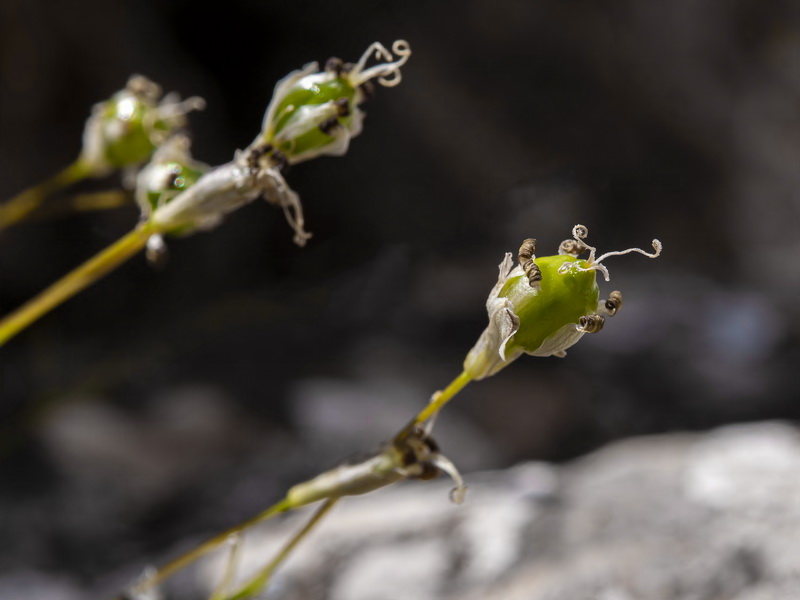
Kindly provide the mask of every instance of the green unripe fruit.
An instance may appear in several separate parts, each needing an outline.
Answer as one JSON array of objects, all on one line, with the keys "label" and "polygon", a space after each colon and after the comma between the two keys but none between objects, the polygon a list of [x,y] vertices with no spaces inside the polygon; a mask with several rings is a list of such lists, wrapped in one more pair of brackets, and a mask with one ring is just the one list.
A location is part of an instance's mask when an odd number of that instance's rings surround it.
[{"label": "green unripe fruit", "polygon": [[154,173],[155,178],[160,176],[161,184],[158,188],[151,188],[146,190],[146,197],[151,211],[164,204],[168,203],[173,197],[192,186],[204,173],[205,171],[175,162],[170,162],[158,166],[158,174]]},{"label": "green unripe fruit", "polygon": [[[304,154],[324,148],[335,142],[334,128],[338,126],[350,130],[353,120],[353,114],[358,110],[354,101],[357,96],[357,91],[345,77],[332,77],[326,72],[303,77],[283,98],[276,108],[276,120],[273,131],[273,137],[279,150],[289,162],[297,162]],[[332,114],[314,126],[298,130],[296,134],[283,141],[281,135],[289,125],[302,121],[306,116],[311,114],[310,107],[324,108],[323,105],[330,106]],[[322,111],[316,111],[320,114],[327,114]],[[321,126],[327,122],[328,126]]]},{"label": "green unripe fruit", "polygon": [[[136,200],[141,212],[143,220],[149,220],[156,211],[171,203],[173,199],[192,187],[209,169],[208,165],[193,160],[189,151],[190,142],[186,136],[178,134],[170,138],[155,152],[151,160],[138,174],[136,182]],[[193,225],[189,222],[180,224],[182,229]],[[171,228],[168,233],[175,233]]]},{"label": "green unripe fruit", "polygon": [[140,163],[148,159],[156,147],[153,141],[152,133],[169,131],[167,124],[161,120],[152,120],[154,108],[138,98],[125,94],[121,98],[119,94],[106,103],[101,119],[104,144],[104,158],[111,167],[120,168]]},{"label": "green unripe fruit", "polygon": [[580,318],[596,312],[598,305],[599,291],[594,270],[581,271],[574,269],[558,272],[563,265],[572,263],[581,268],[587,268],[586,262],[567,255],[556,255],[534,259],[541,274],[540,288],[538,291],[531,287],[524,273],[509,279],[501,289],[497,297],[509,299],[513,312],[519,317],[520,327],[506,345],[505,352],[512,355],[517,348],[528,353],[535,353],[543,344],[547,338],[555,334],[566,325],[571,324],[579,325]]},{"label": "green unripe fruit", "polygon": [[161,87],[142,76],[136,75],[130,78],[125,88],[113,95],[110,99],[95,106],[84,131],[81,159],[94,176],[101,176],[115,169],[136,166],[146,161],[160,145],[186,124],[186,112],[204,107],[202,99],[194,97],[181,102],[173,93],[161,98]]},{"label": "green unripe fruit", "polygon": [[[375,79],[383,86],[393,86],[400,82],[400,67],[407,61],[411,51],[406,42],[399,40],[392,45],[392,53],[378,43],[372,44],[356,64],[344,64],[340,59],[330,59],[321,72],[318,63],[310,63],[301,70],[291,73],[277,84],[264,118],[261,132],[250,147],[259,149],[271,164],[293,164],[322,155],[340,156],[347,152],[350,140],[361,132],[364,115],[359,106],[366,98],[370,80]],[[390,61],[367,67],[367,62],[373,57]]]},{"label": "green unripe fruit", "polygon": [[[573,239],[562,242],[558,255],[535,258],[535,239],[524,240],[519,252],[519,265],[513,269],[511,254],[507,253],[499,268],[499,279],[486,302],[489,324],[465,359],[464,372],[472,379],[482,379],[495,373],[524,353],[536,356],[565,356],[565,350],[575,344],[584,334],[598,332],[604,324],[604,316],[613,316],[622,304],[622,294],[617,291],[612,292],[607,300],[599,303],[599,290],[596,279],[597,270],[609,279],[608,271],[602,261],[609,256],[637,252],[654,259],[661,253],[661,242],[653,240],[654,253],[648,253],[636,247],[595,257],[596,250],[584,242],[589,232],[583,225],[577,225],[573,230]],[[588,260],[577,259],[579,254],[589,251]]]}]

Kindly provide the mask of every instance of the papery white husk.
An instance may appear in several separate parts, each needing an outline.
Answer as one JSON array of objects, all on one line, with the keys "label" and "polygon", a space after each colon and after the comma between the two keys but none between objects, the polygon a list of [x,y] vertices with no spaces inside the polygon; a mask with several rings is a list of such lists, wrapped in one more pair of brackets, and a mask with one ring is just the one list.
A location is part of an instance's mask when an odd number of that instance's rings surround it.
[{"label": "papery white husk", "polygon": [[160,206],[151,214],[150,221],[162,231],[167,231],[189,227],[193,230],[208,230],[218,225],[225,215],[258,198],[262,193],[263,184],[259,180],[267,176],[253,173],[247,167],[235,161],[217,167],[203,176],[190,188],[184,191],[167,204]]},{"label": "papery white husk", "polygon": [[319,71],[319,66],[317,62],[312,62],[305,65],[302,69],[291,72],[285,77],[276,83],[271,101],[266,111],[262,124],[262,132],[259,136],[256,141],[260,141],[262,137],[270,136],[273,134],[272,125],[275,119],[277,107],[289,91],[303,78],[311,74]]},{"label": "papery white husk", "polygon": [[533,351],[526,351],[525,353],[532,356],[545,357],[549,356],[564,357],[566,354],[566,350],[579,341],[585,334],[575,323],[569,323],[564,325],[542,341],[541,346]]},{"label": "papery white husk", "polygon": [[185,233],[211,229],[220,224],[226,215],[262,196],[269,202],[281,206],[289,223],[295,231],[295,242],[302,246],[311,235],[304,230],[304,220],[299,197],[288,185],[277,167],[250,168],[247,164],[246,153],[239,152],[233,161],[216,168],[202,176],[192,187],[182,192],[168,203],[157,208],[148,219],[161,231],[168,232],[175,230]]},{"label": "papery white husk", "polygon": [[498,294],[506,282],[519,267],[512,270],[513,262],[511,253],[506,253],[504,260],[500,263],[498,280],[488,296],[486,306],[489,319],[489,323],[474,346],[469,352],[464,363],[464,370],[477,380],[493,375],[522,354],[522,349],[516,349],[508,355],[505,350],[506,344],[519,328],[519,317],[514,313],[512,304],[508,298],[499,298]]}]

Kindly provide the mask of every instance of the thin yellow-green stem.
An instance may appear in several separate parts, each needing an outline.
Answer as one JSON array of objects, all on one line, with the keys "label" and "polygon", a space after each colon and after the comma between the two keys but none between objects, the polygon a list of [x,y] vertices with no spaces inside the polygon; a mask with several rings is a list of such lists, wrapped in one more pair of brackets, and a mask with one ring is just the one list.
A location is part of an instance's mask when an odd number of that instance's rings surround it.
[{"label": "thin yellow-green stem", "polygon": [[[261,571],[226,600],[243,600],[256,594],[263,589],[276,569],[322,518],[333,506],[340,497],[333,496],[328,498],[301,530],[291,538],[274,559],[264,567]],[[427,421],[433,417],[472,380],[471,375],[465,371],[457,377],[443,390],[436,392],[427,406],[415,416],[409,424],[397,434],[396,439],[403,437],[414,427]]]},{"label": "thin yellow-green stem", "polygon": [[[294,508],[289,500],[285,498],[264,511],[253,517],[217,535],[158,569],[154,574],[135,586],[131,591],[134,595],[145,591],[158,585],[175,573],[193,563],[221,545],[229,539],[229,537],[270,518]],[[115,598],[115,600],[124,600],[130,596],[123,594]]]},{"label": "thin yellow-green stem", "polygon": [[[139,593],[152,588],[221,545],[235,535],[254,525],[279,513],[298,508],[299,504],[291,502],[287,497],[262,513],[228,530],[221,533],[164,566],[132,589],[132,593]],[[273,573],[285,560],[293,550],[321,520],[339,499],[340,495],[327,498],[304,527],[299,531],[285,544],[277,555],[251,579],[230,596],[224,595],[232,576],[232,568],[230,564],[220,584],[212,597],[215,600],[223,597],[227,600],[243,600],[257,594],[269,581]],[[396,439],[406,436],[414,427],[433,418],[443,406],[459,393],[473,378],[466,372],[462,372],[443,390],[435,393],[426,407],[416,415],[408,425],[396,435]],[[119,596],[114,600],[124,600],[125,596]],[[231,562],[235,561],[235,557],[231,557]]]},{"label": "thin yellow-green stem", "polygon": [[235,578],[236,569],[243,544],[241,534],[237,533],[230,535],[227,541],[231,547],[224,574],[209,600],[225,600]]},{"label": "thin yellow-green stem", "polygon": [[69,199],[65,202],[67,207],[78,212],[84,212],[105,210],[117,208],[125,205],[129,203],[132,197],[131,193],[121,190],[106,190],[97,192],[77,194]]},{"label": "thin yellow-green stem", "polygon": [[278,554],[249,581],[226,600],[243,600],[260,592],[268,583],[273,573],[286,559],[293,550],[330,510],[340,498],[332,497],[325,500],[302,529],[295,534],[283,547]]},{"label": "thin yellow-green stem", "polygon": [[144,224],[130,232],[47,288],[31,300],[0,320],[0,347],[15,335],[45,314],[104,276],[140,251],[146,244],[148,239],[154,232],[153,228]]},{"label": "thin yellow-green stem", "polygon": [[49,179],[22,192],[5,203],[0,204],[0,230],[7,228],[25,219],[28,214],[39,208],[48,196],[76,182],[92,175],[91,167],[84,161],[79,159]]},{"label": "thin yellow-green stem", "polygon": [[82,212],[95,212],[119,208],[131,203],[132,193],[120,189],[81,193],[66,197],[59,197],[47,203],[28,218],[29,221],[58,217],[71,213]]},{"label": "thin yellow-green stem", "polygon": [[465,370],[444,389],[435,393],[426,407],[415,416],[410,425],[412,426],[424,423],[437,414],[439,410],[466,386],[472,379],[472,378]]}]

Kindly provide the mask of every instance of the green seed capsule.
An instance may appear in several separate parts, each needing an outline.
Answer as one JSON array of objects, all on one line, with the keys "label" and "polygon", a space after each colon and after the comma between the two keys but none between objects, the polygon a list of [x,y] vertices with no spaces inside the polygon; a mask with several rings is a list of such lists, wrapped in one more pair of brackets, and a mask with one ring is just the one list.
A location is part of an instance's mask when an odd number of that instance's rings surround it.
[{"label": "green seed capsule", "polygon": [[147,220],[152,213],[162,206],[166,205],[175,197],[192,186],[209,170],[208,166],[193,160],[189,153],[189,139],[182,135],[176,135],[171,138],[155,152],[151,161],[142,170],[137,177],[136,194],[136,199],[141,211],[143,220]]},{"label": "green seed capsule", "polygon": [[[330,59],[321,72],[318,63],[310,63],[301,70],[293,72],[276,85],[272,100],[266,112],[261,133],[251,147],[264,147],[266,156],[273,156],[276,162],[296,163],[322,155],[342,155],[347,151],[350,140],[361,132],[364,114],[359,107],[368,97],[367,88],[371,79],[377,79],[380,84],[389,87],[400,83],[400,68],[409,58],[411,52],[406,41],[398,40],[393,44],[391,53],[379,43],[373,43],[355,65],[347,65],[336,59]],[[390,61],[367,68],[366,64],[373,55],[379,59]],[[393,61],[393,53],[399,58]]]},{"label": "green seed capsule", "polygon": [[141,162],[147,159],[156,147],[145,124],[146,119],[151,121],[150,128],[153,133],[163,134],[167,129],[166,123],[162,120],[155,120],[149,119],[152,107],[140,98],[124,93],[118,95],[106,104],[102,113],[102,129],[106,143],[104,150],[104,157],[109,164],[114,167],[122,167]]},{"label": "green seed capsule", "polygon": [[160,86],[139,75],[130,78],[126,87],[104,102],[96,104],[84,132],[84,146],[81,159],[91,167],[94,175],[102,175],[114,169],[135,166],[147,160],[158,146],[185,125],[185,114],[192,110],[202,108],[204,104],[201,98],[190,98],[180,103],[172,93],[162,99]]},{"label": "green seed capsule", "polygon": [[557,256],[537,258],[535,262],[541,273],[541,279],[538,290],[533,289],[524,274],[509,278],[497,296],[508,299],[520,322],[519,328],[506,345],[506,353],[513,353],[518,348],[525,352],[535,352],[543,346],[547,338],[567,325],[578,324],[581,317],[597,312],[599,293],[595,271],[570,269],[559,273],[559,269],[572,263],[579,268],[586,268],[586,262],[570,256]]},{"label": "green seed capsule", "polygon": [[[602,328],[605,316],[613,316],[622,303],[620,291],[612,292],[607,300],[598,303],[599,292],[595,271],[601,272],[608,281],[608,270],[601,262],[609,256],[637,252],[654,259],[661,253],[661,242],[653,240],[654,253],[649,253],[637,248],[608,253],[596,258],[595,249],[584,242],[589,232],[583,225],[573,228],[573,239],[562,243],[558,255],[538,258],[534,257],[535,241],[531,239],[525,241],[520,249],[518,266],[512,269],[511,253],[507,254],[500,266],[499,278],[487,301],[489,324],[465,360],[464,369],[474,379],[481,379],[495,373],[524,353],[536,356],[565,356],[566,350],[573,345],[586,333],[594,333]],[[583,261],[576,256],[589,250],[589,258]]]},{"label": "green seed capsule", "polygon": [[146,189],[146,199],[151,211],[168,202],[175,196],[190,187],[203,175],[204,171],[176,162],[169,162],[156,166],[153,173],[154,180],[160,180],[156,188]]},{"label": "green seed capsule", "polygon": [[[335,59],[330,59],[321,73],[315,62],[289,75],[277,84],[265,115],[261,132],[252,144],[235,155],[234,160],[199,177],[202,170],[185,161],[159,153],[137,180],[137,197],[144,219],[159,233],[184,234],[216,227],[228,213],[260,197],[283,208],[287,220],[295,232],[294,242],[302,246],[311,235],[305,230],[302,207],[298,195],[289,187],[282,174],[284,166],[322,155],[339,155],[346,151],[351,138],[360,132],[363,115],[358,106],[367,96],[366,88],[373,78],[386,87],[400,83],[400,68],[411,54],[406,42],[396,41],[391,48],[398,60],[368,67],[366,63],[373,57],[391,61],[395,56],[378,43],[371,45],[357,64],[348,66]],[[153,236],[153,253],[160,252],[160,236]]]},{"label": "green seed capsule", "polygon": [[336,143],[335,129],[341,127],[348,131],[351,138],[354,134],[354,113],[357,109],[353,108],[355,99],[361,93],[344,77],[336,77],[331,79],[328,73],[319,73],[303,77],[283,99],[276,110],[277,117],[272,138],[277,148],[289,162],[298,162],[318,150],[331,146]]}]

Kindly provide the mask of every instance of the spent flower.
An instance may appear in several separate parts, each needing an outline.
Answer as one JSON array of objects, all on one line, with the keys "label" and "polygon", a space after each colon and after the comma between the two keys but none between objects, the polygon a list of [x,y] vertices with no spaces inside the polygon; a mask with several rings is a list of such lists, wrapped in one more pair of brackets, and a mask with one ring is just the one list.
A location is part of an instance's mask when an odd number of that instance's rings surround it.
[{"label": "spent flower", "polygon": [[[266,111],[261,132],[252,145],[265,148],[265,153],[289,164],[297,163],[322,155],[340,156],[346,153],[350,140],[361,132],[364,115],[361,105],[373,92],[372,79],[386,87],[393,87],[401,82],[400,67],[406,63],[411,54],[409,44],[401,39],[393,43],[391,52],[378,42],[371,44],[356,64],[344,63],[338,58],[330,58],[322,71],[317,62],[308,63],[300,70],[293,72],[276,84],[272,99]],[[367,67],[372,57],[386,62]]]},{"label": "spent flower", "polygon": [[140,74],[130,77],[125,88],[108,99],[95,105],[84,129],[83,148],[80,159],[91,172],[92,176],[101,176],[119,168],[134,167],[146,161],[158,146],[186,125],[186,113],[204,108],[205,102],[197,96],[181,101],[175,92],[162,97],[161,87]]},{"label": "spent flower", "polygon": [[[589,230],[581,224],[573,228],[573,238],[561,243],[558,255],[536,258],[535,253],[535,239],[526,239],[520,248],[517,267],[513,267],[512,254],[508,252],[499,267],[499,277],[487,300],[489,324],[468,354],[463,367],[472,379],[479,380],[494,374],[524,353],[535,356],[565,356],[566,350],[573,345],[586,333],[595,333],[603,327],[605,316],[613,316],[622,305],[622,294],[618,291],[612,292],[607,299],[600,300],[595,271],[601,272],[607,282],[610,278],[604,260],[611,256],[636,252],[651,258],[659,256],[663,245],[657,240],[652,241],[654,252],[650,253],[638,248],[609,252],[597,257],[595,248],[585,243]],[[589,251],[588,259],[579,259],[579,255]]]},{"label": "spent flower", "polygon": [[[233,161],[212,170],[199,179],[193,187],[171,198],[168,203],[146,209],[153,211],[150,220],[159,231],[170,233],[185,233],[212,228],[219,224],[226,214],[260,197],[282,208],[288,222],[295,232],[294,241],[303,246],[310,236],[306,230],[300,198],[287,183],[283,175],[286,166],[322,155],[340,155],[346,152],[350,139],[361,131],[363,116],[360,106],[370,93],[371,80],[376,79],[381,85],[392,87],[401,81],[400,68],[412,53],[406,41],[398,40],[391,47],[398,60],[380,43],[373,43],[355,65],[342,63],[340,59],[329,59],[321,72],[316,61],[290,74],[276,85],[273,97],[265,115],[262,131],[253,143],[244,150],[237,152]],[[372,56],[389,62],[366,66]]]}]

